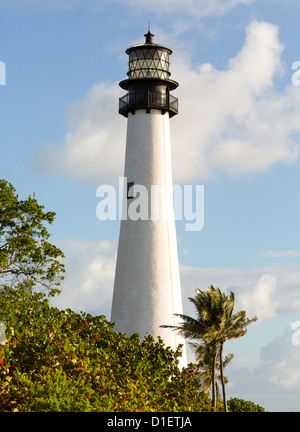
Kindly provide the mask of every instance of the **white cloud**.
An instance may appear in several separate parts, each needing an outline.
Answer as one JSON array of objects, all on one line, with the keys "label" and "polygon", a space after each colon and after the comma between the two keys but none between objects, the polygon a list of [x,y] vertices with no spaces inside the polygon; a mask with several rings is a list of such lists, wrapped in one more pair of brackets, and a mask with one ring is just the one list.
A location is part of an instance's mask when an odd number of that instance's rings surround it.
[{"label": "white cloud", "polygon": [[273,275],[269,274],[264,274],[254,286],[251,291],[244,292],[240,295],[239,299],[239,303],[241,308],[247,311],[250,316],[255,315],[257,316],[260,322],[265,319],[269,319],[274,317],[277,311],[278,303],[276,292],[276,287],[277,283],[276,279]]},{"label": "white cloud", "polygon": [[[257,267],[247,269],[229,268],[203,268],[180,265],[183,304],[184,314],[194,316],[195,312],[193,304],[187,298],[194,297],[196,288],[204,290],[211,284],[218,287],[225,292],[234,291],[236,310],[245,309],[248,317],[258,315],[258,322],[252,325],[260,326],[267,320],[275,319],[281,315],[300,313],[300,270],[298,265],[284,265]],[[79,239],[72,239],[54,242],[65,252],[67,274],[62,286],[62,293],[55,300],[55,304],[62,309],[66,308],[98,314],[100,313],[110,317],[110,308],[112,297],[117,245],[117,241],[113,240],[102,241]]]},{"label": "white cloud", "polygon": [[98,315],[103,314],[110,318],[110,310],[112,297],[116,254],[116,243],[113,241],[98,241],[79,239],[74,239],[54,242],[64,251],[66,258],[66,275],[61,287],[62,293],[53,299],[52,304],[62,309],[70,308],[77,312],[84,311]]},{"label": "white cloud", "polygon": [[[299,114],[299,92],[295,92],[295,87],[288,86],[282,94],[276,92],[273,84],[276,77],[282,73],[283,66],[280,59],[283,47],[278,38],[278,28],[270,23],[253,21],[246,30],[246,39],[242,48],[234,58],[230,59],[226,70],[217,70],[210,64],[203,64],[196,70],[192,70],[185,59],[173,61],[174,76],[181,83],[178,90],[180,114],[172,124],[174,177],[180,181],[192,180],[196,178],[206,178],[219,171],[234,175],[266,170],[276,163],[291,163],[298,159],[298,144],[291,139],[291,134],[300,129],[294,113]],[[182,146],[182,133],[184,129],[185,146]]]},{"label": "white cloud", "polygon": [[278,336],[266,346],[261,348],[261,358],[263,362],[268,364],[268,379],[275,385],[286,390],[293,388],[297,388],[300,392],[300,368],[299,347],[294,345],[292,342],[293,333],[295,332],[289,325],[285,330],[283,335]]},{"label": "white cloud", "polygon": [[105,84],[101,83],[91,88],[85,99],[73,104],[69,104],[66,108],[66,112],[69,129],[61,148],[48,148],[45,153],[39,156],[37,163],[38,167],[43,166],[45,170],[50,169],[65,173],[81,179],[88,178],[104,178],[108,181],[115,177],[123,175],[123,163],[125,148],[126,121],[117,114],[118,100],[120,93],[117,84]]},{"label": "white cloud", "polygon": [[[244,46],[228,63],[227,70],[217,70],[210,64],[203,64],[194,70],[190,65],[189,59],[178,52],[172,62],[172,76],[181,83],[175,94],[179,97],[180,114],[171,123],[174,182],[187,182],[206,179],[218,172],[222,171],[230,175],[238,175],[266,170],[276,163],[294,163],[298,157],[298,143],[293,140],[293,134],[300,131],[299,119],[300,113],[300,94],[294,86],[288,85],[282,93],[276,92],[273,85],[275,77],[282,73],[283,66],[280,59],[283,47],[278,38],[278,28],[270,23],[254,21],[247,28]],[[47,151],[43,161],[39,160],[39,164],[81,178],[101,177],[107,179],[122,175],[125,149],[125,136],[126,120],[117,114],[117,99],[122,93],[116,84],[106,84],[100,83],[91,89],[84,100],[67,107],[69,130],[60,148]]]},{"label": "white cloud", "polygon": [[226,292],[233,291],[235,295],[236,310],[245,309],[248,317],[257,316],[258,320],[254,325],[260,326],[266,321],[277,317],[281,314],[291,314],[300,312],[300,270],[298,266],[285,265],[256,267],[247,269],[229,268],[204,268],[190,267],[181,265],[180,269],[183,298],[183,305],[184,313],[188,315],[194,316],[195,312],[192,303],[188,301],[188,297],[194,297],[196,288],[204,290],[210,285],[218,286],[222,291]]},{"label": "white cloud", "polygon": [[292,343],[292,339],[294,331],[289,324],[284,330],[282,334],[277,336],[270,342],[261,348],[259,354],[238,354],[227,368],[225,373],[229,380],[230,384],[228,387],[229,396],[238,397],[258,403],[268,410],[277,411],[299,411],[300,383],[300,345],[296,346]]},{"label": "white cloud", "polygon": [[[300,271],[298,267],[283,266],[271,267],[260,267],[247,269],[225,268],[200,268],[181,265],[180,270],[184,313],[194,315],[194,307],[187,299],[194,296],[196,288],[205,289],[211,284],[218,286],[223,292],[235,291],[236,308],[247,310],[248,315],[259,315],[259,323],[281,312],[295,312],[296,309],[290,306],[298,299],[294,292],[299,292]],[[111,240],[101,241],[81,239],[54,241],[64,251],[66,258],[66,277],[62,285],[62,292],[55,300],[55,304],[62,308],[69,308],[88,312],[97,311],[110,316],[110,305],[112,297],[114,275],[117,246],[117,242]],[[281,305],[281,309],[278,308],[278,301]]]}]

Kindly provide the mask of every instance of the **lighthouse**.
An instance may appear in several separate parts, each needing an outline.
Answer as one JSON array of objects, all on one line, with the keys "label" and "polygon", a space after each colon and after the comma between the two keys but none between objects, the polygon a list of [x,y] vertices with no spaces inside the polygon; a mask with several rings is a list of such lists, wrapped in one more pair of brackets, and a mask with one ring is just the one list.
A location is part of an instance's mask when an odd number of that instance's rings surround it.
[{"label": "lighthouse", "polygon": [[111,321],[116,323],[115,330],[123,332],[130,336],[135,333],[139,333],[142,339],[148,332],[155,338],[160,335],[165,345],[175,349],[179,344],[183,344],[183,354],[180,361],[181,366],[186,365],[186,355],[184,339],[171,329],[160,327],[164,325],[178,325],[180,319],[173,314],[182,314],[182,302],[173,201],[170,127],[169,120],[178,113],[178,99],[170,93],[178,87],[178,82],[170,79],[169,60],[172,50],[164,46],[153,43],[153,35],[149,30],[144,44],[135,45],[125,50],[129,57],[129,69],[127,73],[128,78],[120,82],[120,87],[127,92],[119,101],[119,113],[127,119],[127,130],[125,162],[123,204],[116,267],[111,314]]}]

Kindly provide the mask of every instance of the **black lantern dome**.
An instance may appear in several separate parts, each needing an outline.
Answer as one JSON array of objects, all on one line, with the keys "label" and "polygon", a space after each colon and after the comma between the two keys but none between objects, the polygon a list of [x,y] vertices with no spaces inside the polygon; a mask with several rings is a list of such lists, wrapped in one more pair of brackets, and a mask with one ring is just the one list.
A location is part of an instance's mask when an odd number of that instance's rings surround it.
[{"label": "black lantern dome", "polygon": [[120,98],[119,113],[127,117],[129,112],[134,114],[136,109],[145,109],[149,113],[151,109],[161,109],[163,114],[169,112],[170,117],[178,113],[178,99],[172,96],[170,92],[178,87],[178,83],[170,79],[169,62],[169,57],[172,53],[172,50],[161,45],[154,44],[153,39],[154,35],[149,31],[145,35],[146,39],[145,43],[133,46],[127,49],[126,53],[129,57],[129,69],[127,73],[128,79],[121,81],[119,85],[123,90],[128,90],[128,94]]}]

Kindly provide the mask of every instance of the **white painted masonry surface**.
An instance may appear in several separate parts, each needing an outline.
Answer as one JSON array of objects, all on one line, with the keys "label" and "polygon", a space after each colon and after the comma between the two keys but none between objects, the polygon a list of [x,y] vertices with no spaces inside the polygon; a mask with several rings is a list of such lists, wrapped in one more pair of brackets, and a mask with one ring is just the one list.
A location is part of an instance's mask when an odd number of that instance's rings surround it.
[{"label": "white painted masonry surface", "polygon": [[[155,337],[160,336],[166,345],[174,349],[180,344],[184,344],[184,339],[170,329],[161,328],[160,325],[177,325],[181,318],[173,316],[177,313],[182,314],[182,303],[174,212],[173,207],[171,153],[169,118],[168,112],[162,114],[161,110],[151,109],[150,113],[146,113],[146,109],[137,109],[134,115],[128,112],[125,166],[125,176],[129,182],[146,187],[148,191],[147,202],[143,202],[137,190],[136,197],[127,200],[127,189],[123,201],[123,205],[127,211],[132,205],[141,212],[148,208],[150,217],[145,220],[133,220],[129,217],[121,223],[112,307],[111,321],[116,323],[115,330],[125,332],[128,336],[138,332],[142,338],[148,333]],[[165,206],[166,214],[159,214],[156,221],[151,218],[151,205],[157,205],[157,201],[150,192],[153,185],[166,187],[166,193],[161,196],[161,206]],[[186,365],[186,353],[184,348],[180,366]]]}]

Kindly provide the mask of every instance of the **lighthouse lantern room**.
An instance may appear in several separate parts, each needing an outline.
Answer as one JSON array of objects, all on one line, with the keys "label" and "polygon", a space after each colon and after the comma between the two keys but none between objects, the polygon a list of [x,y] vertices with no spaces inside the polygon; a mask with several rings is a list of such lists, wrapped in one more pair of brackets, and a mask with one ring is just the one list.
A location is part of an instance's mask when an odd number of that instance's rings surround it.
[{"label": "lighthouse lantern room", "polygon": [[146,43],[128,48],[126,51],[129,57],[129,71],[127,72],[128,78],[120,82],[120,87],[129,92],[119,100],[119,113],[127,117],[129,112],[134,113],[136,109],[146,108],[147,112],[151,109],[161,109],[163,114],[168,110],[170,118],[178,113],[178,99],[170,94],[170,90],[174,90],[178,87],[178,83],[170,79],[169,62],[169,58],[173,51],[166,47],[152,43],[154,35],[149,32],[145,35]]}]

